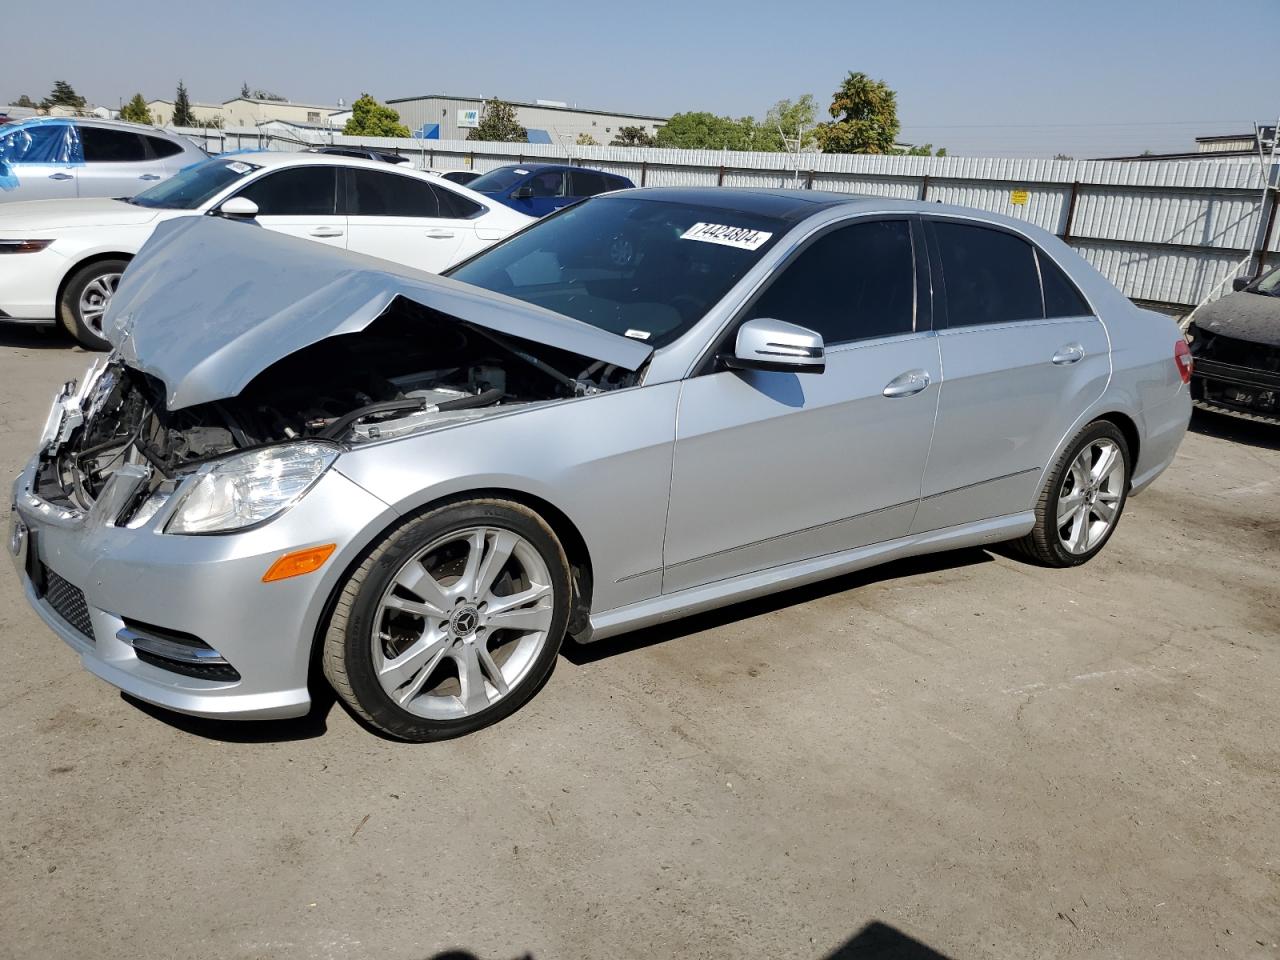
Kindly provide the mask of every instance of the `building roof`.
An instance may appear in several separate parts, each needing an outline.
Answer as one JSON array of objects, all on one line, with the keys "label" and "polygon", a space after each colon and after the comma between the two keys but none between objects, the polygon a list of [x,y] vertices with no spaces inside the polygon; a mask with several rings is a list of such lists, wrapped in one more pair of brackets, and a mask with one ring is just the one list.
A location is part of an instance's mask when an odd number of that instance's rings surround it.
[{"label": "building roof", "polygon": [[[667,117],[640,114],[623,111],[616,111],[553,105],[543,103],[508,100],[504,101],[516,107],[574,113],[632,118],[667,123]],[[422,100],[445,100],[465,102],[485,102],[493,97],[469,97],[434,93],[423,95],[386,100],[387,105]]]},{"label": "building roof", "polygon": [[335,105],[321,105],[309,103],[296,102],[288,100],[263,99],[258,98],[237,96],[223,101],[222,106],[234,102],[246,102],[274,106],[288,106],[309,109],[325,110],[336,112],[349,108],[340,107]]}]

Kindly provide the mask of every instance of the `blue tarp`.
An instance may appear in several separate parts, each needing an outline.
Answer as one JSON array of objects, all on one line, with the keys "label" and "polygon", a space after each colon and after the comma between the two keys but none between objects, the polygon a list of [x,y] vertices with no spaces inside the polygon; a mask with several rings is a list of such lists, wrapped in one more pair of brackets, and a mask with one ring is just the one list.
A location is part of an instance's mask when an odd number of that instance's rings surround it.
[{"label": "blue tarp", "polygon": [[83,150],[76,126],[71,122],[61,119],[41,118],[10,125],[0,131],[0,190],[14,190],[19,186],[19,180],[12,166],[18,164],[39,164],[80,165],[84,163]]}]

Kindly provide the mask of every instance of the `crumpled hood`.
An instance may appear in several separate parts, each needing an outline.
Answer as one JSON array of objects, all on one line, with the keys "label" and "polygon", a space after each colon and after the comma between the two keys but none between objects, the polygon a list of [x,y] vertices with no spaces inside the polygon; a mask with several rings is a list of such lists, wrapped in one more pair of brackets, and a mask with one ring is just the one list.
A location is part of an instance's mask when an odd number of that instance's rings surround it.
[{"label": "crumpled hood", "polygon": [[1194,322],[1197,327],[1205,332],[1270,346],[1280,346],[1280,297],[1241,291],[1228,295],[1201,308],[1195,313]]},{"label": "crumpled hood", "polygon": [[118,200],[102,198],[71,199],[67,198],[17,202],[0,204],[0,235],[11,237],[15,231],[29,232],[84,227],[141,225],[152,221],[163,211],[134,205]]},{"label": "crumpled hood", "polygon": [[253,224],[197,215],[163,222],[128,268],[103,320],[107,336],[130,366],[161,379],[170,411],[237,395],[261,371],[281,359],[325,338],[362,331],[399,296],[478,327],[538,342],[634,371],[641,366],[652,352],[650,347],[538,307],[453,280],[309,241],[272,232]]}]

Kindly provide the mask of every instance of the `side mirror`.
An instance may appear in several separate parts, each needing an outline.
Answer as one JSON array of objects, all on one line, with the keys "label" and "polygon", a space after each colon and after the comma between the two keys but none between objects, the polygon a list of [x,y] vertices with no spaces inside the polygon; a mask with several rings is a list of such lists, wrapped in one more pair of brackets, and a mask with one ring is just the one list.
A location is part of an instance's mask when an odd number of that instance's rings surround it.
[{"label": "side mirror", "polygon": [[510,196],[514,199],[533,199],[534,193],[532,186],[526,184],[516,189]]},{"label": "side mirror", "polygon": [[1257,278],[1244,276],[1238,276],[1233,279],[1232,284],[1233,290],[1238,292],[1244,290]]},{"label": "side mirror", "polygon": [[218,215],[231,219],[253,219],[258,215],[259,209],[257,204],[245,197],[238,196],[227,199],[218,209]]},{"label": "side mirror", "polygon": [[743,323],[739,328],[733,355],[722,357],[723,363],[731,369],[749,369],[803,373],[822,373],[825,369],[825,351],[822,335],[806,328],[774,319],[758,318]]}]

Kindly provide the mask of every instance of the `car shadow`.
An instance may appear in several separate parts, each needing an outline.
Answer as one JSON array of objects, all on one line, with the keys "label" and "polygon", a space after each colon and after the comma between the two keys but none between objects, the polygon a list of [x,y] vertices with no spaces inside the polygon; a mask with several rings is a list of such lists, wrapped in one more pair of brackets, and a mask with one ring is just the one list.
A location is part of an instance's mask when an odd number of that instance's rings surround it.
[{"label": "car shadow", "polygon": [[745,601],[600,641],[582,644],[566,639],[560,654],[576,667],[666,642],[673,639],[719,627],[878,582],[990,562],[994,559],[989,552],[981,548],[966,548],[893,561],[867,569]]},{"label": "car shadow", "polygon": [[78,349],[78,345],[60,326],[48,325],[37,325],[0,321],[0,348],[7,347],[41,350],[60,350],[69,351]]},{"label": "car shadow", "polygon": [[1280,449],[1280,425],[1242,419],[1194,407],[1189,429],[1193,432],[1203,435],[1275,451]]},{"label": "car shadow", "polygon": [[178,713],[143,701],[121,691],[120,698],[138,710],[176,730],[192,736],[224,743],[253,744],[300,741],[322,737],[327,731],[327,718],[336,701],[336,696],[327,684],[317,685],[312,684],[312,709],[302,717],[273,720],[236,720],[199,717]]}]

